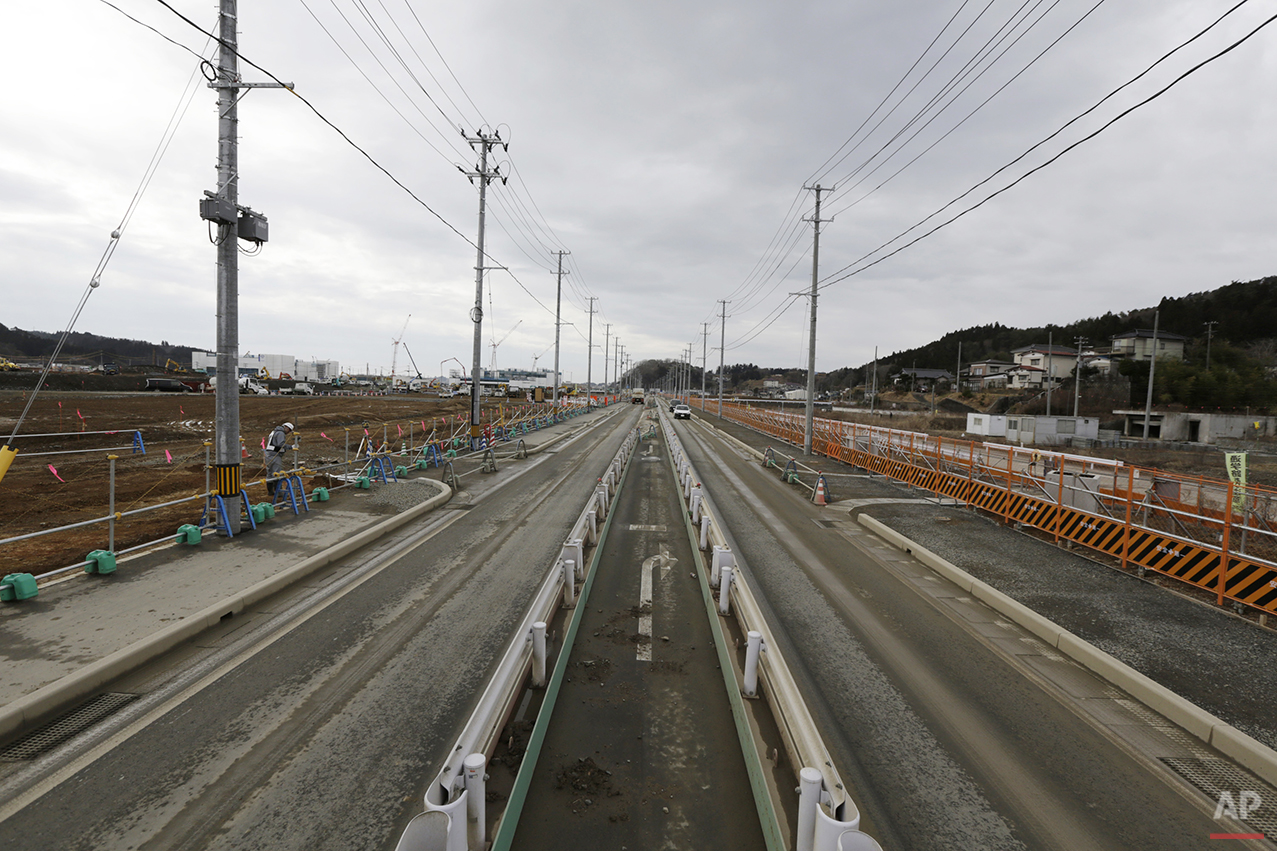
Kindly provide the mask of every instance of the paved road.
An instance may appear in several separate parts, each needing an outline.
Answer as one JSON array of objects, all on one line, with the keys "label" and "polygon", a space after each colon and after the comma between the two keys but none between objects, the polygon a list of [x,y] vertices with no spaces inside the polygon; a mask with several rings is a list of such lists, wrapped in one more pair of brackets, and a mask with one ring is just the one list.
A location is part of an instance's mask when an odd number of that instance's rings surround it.
[{"label": "paved road", "polygon": [[[1211,846],[1213,803],[1116,738],[1083,707],[1089,698],[1114,701],[1101,685],[1052,668],[1049,648],[999,647],[999,619],[975,602],[934,587],[852,522],[841,512],[816,507],[694,420],[676,426],[713,500],[730,528],[733,547],[777,625],[777,636],[811,699],[812,710],[866,817],[866,827],[886,848],[1079,849],[1198,849]],[[840,496],[882,496],[871,482],[860,495],[856,479],[843,481]],[[1133,715],[1123,721],[1137,728],[1141,722]]]},{"label": "paved road", "polygon": [[600,475],[637,414],[624,408],[602,425],[488,478],[470,477],[449,506],[384,543],[315,576],[306,584],[227,621],[218,633],[114,685],[111,690],[144,695],[127,708],[52,756],[7,776],[0,786],[0,847],[19,849],[171,849],[222,848],[321,849],[392,848],[438,767],[434,762],[451,744],[489,672]]},{"label": "paved road", "polygon": [[693,849],[726,848],[748,851],[765,847],[704,604],[667,448],[659,435],[638,451],[618,500],[585,613],[513,845],[517,850],[574,848]]}]

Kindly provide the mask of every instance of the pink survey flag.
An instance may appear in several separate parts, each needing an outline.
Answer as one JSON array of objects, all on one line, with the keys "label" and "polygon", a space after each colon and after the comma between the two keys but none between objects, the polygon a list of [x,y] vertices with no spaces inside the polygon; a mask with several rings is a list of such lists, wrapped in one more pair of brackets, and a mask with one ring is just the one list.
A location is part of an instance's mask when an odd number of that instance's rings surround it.
[{"label": "pink survey flag", "polygon": [[65,483],[65,481],[58,473],[55,467],[51,463],[48,466],[49,471],[61,482]]},{"label": "pink survey flag", "polygon": [[329,440],[331,442],[335,442],[332,438],[328,437],[325,433],[321,431],[320,435],[324,438]]},{"label": "pink survey flag", "polygon": [[167,463],[172,463],[173,459],[170,451],[166,449],[165,452]]}]

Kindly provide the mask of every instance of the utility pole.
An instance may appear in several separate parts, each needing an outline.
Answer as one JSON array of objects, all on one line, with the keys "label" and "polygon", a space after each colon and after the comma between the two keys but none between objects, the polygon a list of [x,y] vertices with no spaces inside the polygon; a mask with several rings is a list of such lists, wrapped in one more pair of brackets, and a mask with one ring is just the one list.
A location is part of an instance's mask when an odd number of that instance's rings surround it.
[{"label": "utility pole", "polygon": [[619,336],[613,341],[614,351],[613,355],[614,371],[614,378],[617,384],[617,392],[621,393],[621,376],[620,349]]},{"label": "utility pole", "polygon": [[493,146],[500,145],[508,151],[508,144],[502,141],[498,131],[488,132],[479,129],[473,137],[462,134],[470,146],[480,153],[480,161],[474,172],[464,172],[472,184],[478,179],[479,189],[479,204],[475,304],[471,311],[471,317],[474,327],[473,339],[470,440],[472,450],[477,449],[481,434],[480,420],[482,336],[482,318],[483,274],[485,270],[484,239],[485,235],[486,187],[493,179],[500,178],[503,183],[508,179],[501,175],[498,167],[488,168],[488,155]]},{"label": "utility pole", "polygon": [[1051,399],[1053,364],[1053,332],[1048,331],[1048,344],[1046,356],[1046,364],[1047,368],[1046,381],[1046,416],[1050,418],[1051,412]]},{"label": "utility pole", "polygon": [[871,415],[874,411],[876,402],[877,378],[878,347],[875,346],[873,365],[872,385],[870,411]]},{"label": "utility pole", "polygon": [[610,331],[611,323],[604,323],[605,331],[605,344],[603,348],[604,360],[604,376],[603,381],[605,394],[609,385],[608,374],[608,359],[610,340]]},{"label": "utility pole", "polygon": [[1207,329],[1206,368],[1209,372],[1210,366],[1211,341],[1213,334],[1213,327],[1219,324],[1219,321],[1209,321],[1203,322]]},{"label": "utility pole", "polygon": [[597,297],[589,297],[589,329],[587,343],[587,386],[586,407],[587,411],[591,408],[592,394],[592,323],[594,312],[593,304]]},{"label": "utility pole", "polygon": [[815,205],[813,218],[805,220],[813,222],[813,257],[810,305],[809,351],[804,436],[804,454],[810,455],[812,451],[814,415],[817,315],[819,246],[820,224],[824,221],[832,221],[832,219],[824,220],[820,219],[821,192],[831,191],[837,187],[822,187],[818,184],[814,187],[804,187],[805,191],[815,191]]},{"label": "utility pole", "polygon": [[701,399],[701,405],[703,411],[706,391],[707,356],[708,322],[702,322],[703,328],[702,337],[703,337],[702,354]]},{"label": "utility pole", "polygon": [[958,351],[957,372],[955,373],[954,386],[953,390],[961,392],[961,382],[960,377],[961,373],[962,353],[962,342],[958,341]]},{"label": "utility pole", "polygon": [[720,364],[718,374],[718,418],[722,419],[723,391],[725,378],[724,373],[725,345],[725,310],[728,300],[718,300],[721,306],[720,321]]},{"label": "utility pole", "polygon": [[1149,436],[1154,383],[1154,378],[1157,348],[1157,342],[1160,314],[1160,307],[1155,313],[1155,318],[1150,356],[1150,362],[1145,411],[1143,425],[1143,439],[1147,440]]},{"label": "utility pole", "polygon": [[1075,394],[1073,415],[1075,419],[1079,416],[1080,396],[1080,387],[1081,377],[1080,373],[1082,349],[1088,342],[1087,338],[1080,337],[1075,338],[1075,345],[1077,348],[1077,357],[1074,374],[1075,388]]},{"label": "utility pole", "polygon": [[564,255],[571,252],[560,250],[555,252],[558,256],[558,264],[556,294],[555,351],[554,376],[552,403],[556,405],[559,388],[560,348],[561,316],[561,287],[563,274],[562,259]]},{"label": "utility pole", "polygon": [[217,29],[220,42],[216,76],[208,85],[218,92],[218,137],[217,188],[215,192],[206,192],[200,203],[200,216],[217,225],[217,383],[215,391],[215,468],[218,493],[226,509],[227,532],[235,534],[241,529],[242,491],[240,419],[238,380],[238,242],[240,235],[259,244],[266,241],[267,223],[264,217],[238,204],[238,122],[237,107],[241,89],[262,88],[293,88],[292,84],[242,82],[238,66],[237,37],[237,0],[220,0]]}]

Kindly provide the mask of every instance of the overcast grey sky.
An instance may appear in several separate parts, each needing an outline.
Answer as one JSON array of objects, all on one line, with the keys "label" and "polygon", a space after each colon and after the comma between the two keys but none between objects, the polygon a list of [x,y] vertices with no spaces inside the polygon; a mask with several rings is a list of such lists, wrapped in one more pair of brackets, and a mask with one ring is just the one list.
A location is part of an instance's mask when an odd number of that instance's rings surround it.
[{"label": "overcast grey sky", "polygon": [[[500,126],[511,147],[499,156],[512,180],[491,190],[487,247],[498,270],[486,278],[485,365],[495,336],[499,366],[553,363],[554,249],[571,250],[563,300],[563,373],[580,382],[586,373],[587,296],[597,296],[595,378],[600,377],[604,322],[636,358],[675,357],[690,343],[700,361],[702,322],[709,322],[710,365],[718,363],[718,299],[729,299],[726,362],[805,366],[808,300],[788,295],[811,286],[811,181],[838,188],[824,196],[820,312],[818,369],[855,365],[969,325],[1062,323],[1273,273],[1277,228],[1274,81],[1277,23],[1018,186],[906,251],[842,281],[835,274],[985,178],[1236,5],[1236,0],[1108,0],[1074,0],[920,0],[914,3],[760,2],[422,2],[412,0],[240,0],[241,54],[286,80],[468,239],[476,239],[477,191],[456,168],[476,162],[456,127]],[[7,3],[0,71],[7,79],[0,146],[0,323],[56,331],[65,325],[185,91],[194,96],[77,330],[214,347],[215,254],[196,202],[215,182],[215,93],[202,85],[195,59],[98,0]],[[475,249],[374,168],[289,93],[252,91],[241,103],[240,200],[270,217],[271,239],[260,256],[241,258],[241,341],[243,350],[338,359],[350,370],[390,369],[393,341],[410,313],[405,339],[423,374],[437,374],[446,357],[470,361]],[[1277,1],[1251,0],[1194,44],[949,212],[958,213],[1277,14]],[[112,0],[123,10],[209,57],[204,37],[154,0]],[[217,3],[170,0],[175,8],[211,30]],[[363,14],[372,14],[414,76],[378,40]],[[1027,66],[1023,73],[959,127],[958,122]],[[1004,24],[1012,35],[983,52]],[[977,72],[949,83],[971,61]]]}]

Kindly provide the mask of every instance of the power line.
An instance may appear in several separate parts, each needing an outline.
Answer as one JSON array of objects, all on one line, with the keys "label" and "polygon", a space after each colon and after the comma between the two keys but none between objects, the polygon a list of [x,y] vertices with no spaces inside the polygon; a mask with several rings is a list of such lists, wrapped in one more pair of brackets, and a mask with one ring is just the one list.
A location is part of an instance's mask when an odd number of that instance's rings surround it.
[{"label": "power line", "polygon": [[[871,256],[940,213],[998,174],[1059,133],[1059,131],[1031,148],[1022,155],[921,221],[867,254],[832,274],[839,275],[820,283],[823,288],[860,273],[897,254],[977,209],[1017,185],[1025,179],[1052,164],[1071,151],[1099,135],[1125,117],[1160,97],[1183,80],[1232,51],[1277,19],[1277,14],[1265,20],[1244,36],[1213,55],[1191,67],[1156,92],[1121,112],[1094,131],[1073,142],[1041,164],[1031,169],[1007,185],[995,191],[977,203],[876,260],[845,274],[840,274]],[[1206,32],[1204,30],[1175,49],[1180,49]],[[1104,100],[1134,82],[1138,77],[1106,96]],[[1065,127],[1073,123],[1094,109],[1093,108],[1071,120]],[[1140,77],[1152,70],[1151,65]],[[1239,6],[1250,0],[1242,0]]]},{"label": "power line", "polygon": [[[191,48],[181,43],[166,35],[157,29],[134,17],[107,0],[99,0],[104,4],[115,10],[130,20],[149,30],[168,42],[186,51],[202,62],[207,62],[206,58]],[[211,38],[210,34],[204,33]]]}]

